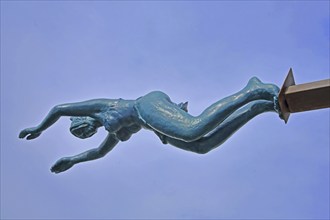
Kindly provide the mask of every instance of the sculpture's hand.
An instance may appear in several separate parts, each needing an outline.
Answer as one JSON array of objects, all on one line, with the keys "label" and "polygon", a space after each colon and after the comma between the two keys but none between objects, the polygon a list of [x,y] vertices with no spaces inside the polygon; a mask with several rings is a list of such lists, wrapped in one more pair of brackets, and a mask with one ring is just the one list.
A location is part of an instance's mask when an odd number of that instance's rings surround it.
[{"label": "sculpture's hand", "polygon": [[70,157],[66,157],[62,158],[57,161],[56,162],[51,168],[51,172],[56,173],[64,172],[65,171],[71,168],[74,164],[74,163],[71,159]]},{"label": "sculpture's hand", "polygon": [[36,138],[39,136],[40,136],[41,132],[37,132],[37,128],[35,127],[31,128],[28,128],[21,131],[19,135],[19,138],[25,138],[27,136],[26,140],[27,139],[28,140]]}]

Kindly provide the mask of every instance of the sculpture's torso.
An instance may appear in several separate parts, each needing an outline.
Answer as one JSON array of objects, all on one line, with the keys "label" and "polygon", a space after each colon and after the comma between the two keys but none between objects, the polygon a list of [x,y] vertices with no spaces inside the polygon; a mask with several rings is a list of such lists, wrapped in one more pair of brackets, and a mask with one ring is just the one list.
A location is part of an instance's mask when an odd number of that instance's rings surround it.
[{"label": "sculpture's torso", "polygon": [[156,91],[148,94],[135,100],[125,100],[121,99],[107,100],[105,106],[102,111],[96,114],[96,118],[100,121],[108,132],[116,135],[119,140],[124,141],[129,139],[131,135],[137,132],[142,128],[143,128],[155,131],[148,124],[146,120],[145,116],[149,114],[154,114],[149,109],[145,107],[147,103],[156,103],[156,101],[165,100],[171,103],[170,99],[165,93]]},{"label": "sculpture's torso", "polygon": [[107,100],[105,104],[103,109],[98,113],[95,116],[102,124],[108,132],[116,135],[119,140],[124,141],[128,140],[132,134],[137,132],[143,127],[138,123],[136,114],[134,108],[135,100],[129,100],[117,99],[115,100]]}]

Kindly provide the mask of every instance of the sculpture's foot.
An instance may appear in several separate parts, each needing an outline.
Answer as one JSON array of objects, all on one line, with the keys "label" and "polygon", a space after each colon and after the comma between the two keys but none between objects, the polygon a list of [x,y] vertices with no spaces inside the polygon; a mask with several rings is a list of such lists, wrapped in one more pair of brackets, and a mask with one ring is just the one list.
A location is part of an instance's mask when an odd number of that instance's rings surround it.
[{"label": "sculpture's foot", "polygon": [[273,99],[274,109],[279,115],[280,119],[285,120],[279,104],[278,96],[274,96]]},{"label": "sculpture's foot", "polygon": [[268,83],[264,83],[256,77],[252,77],[249,81],[245,89],[247,89],[247,92],[253,94],[260,99],[264,99],[266,100],[273,101],[273,97],[277,97],[279,93],[280,89],[279,87],[273,84]]}]

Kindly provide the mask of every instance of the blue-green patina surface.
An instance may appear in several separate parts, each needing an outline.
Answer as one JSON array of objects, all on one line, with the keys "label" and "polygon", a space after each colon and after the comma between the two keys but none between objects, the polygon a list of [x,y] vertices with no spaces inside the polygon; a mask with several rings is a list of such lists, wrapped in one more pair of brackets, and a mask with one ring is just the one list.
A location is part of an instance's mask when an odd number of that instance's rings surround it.
[{"label": "blue-green patina surface", "polygon": [[101,158],[114,148],[121,141],[126,141],[135,133],[143,128],[154,131],[164,144],[169,144],[182,149],[202,154],[206,153],[219,146],[233,134],[237,130],[255,116],[264,112],[277,112],[281,117],[277,99],[279,88],[273,84],[264,84],[257,78],[253,76],[242,90],[211,105],[198,116],[193,116],[188,113],[187,106],[187,102],[178,104],[174,103],[165,93],[158,91],[151,92],[135,100],[111,99],[95,99],[77,103],[61,104],[53,107],[47,116],[38,126],[25,129],[19,133],[19,138],[33,139],[37,137],[45,130],[53,124],[62,116],[71,116],[71,125],[70,130],[73,135],[80,138],[87,138],[96,133],[98,128],[103,126],[108,132],[107,137],[99,147],[74,156],[62,158],[56,162],[51,171],[57,173],[63,172],[78,163]]}]

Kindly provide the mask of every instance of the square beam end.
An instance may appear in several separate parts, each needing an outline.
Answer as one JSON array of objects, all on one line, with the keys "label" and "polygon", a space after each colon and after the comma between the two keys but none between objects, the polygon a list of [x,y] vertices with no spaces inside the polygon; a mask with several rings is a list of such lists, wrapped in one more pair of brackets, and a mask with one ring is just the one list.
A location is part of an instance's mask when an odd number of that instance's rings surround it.
[{"label": "square beam end", "polygon": [[289,107],[286,100],[285,93],[288,87],[294,85],[295,85],[295,80],[294,80],[292,68],[291,67],[284,82],[278,96],[279,102],[279,104],[285,123],[287,123],[290,115],[290,112]]}]

